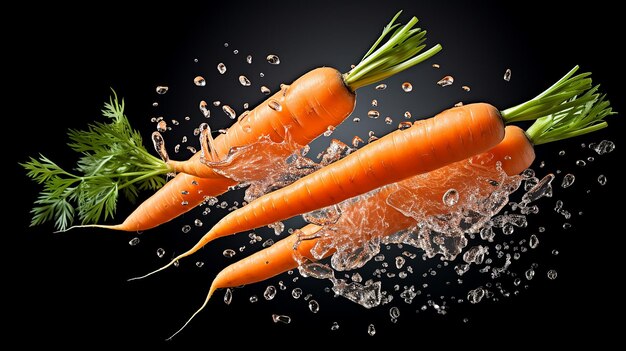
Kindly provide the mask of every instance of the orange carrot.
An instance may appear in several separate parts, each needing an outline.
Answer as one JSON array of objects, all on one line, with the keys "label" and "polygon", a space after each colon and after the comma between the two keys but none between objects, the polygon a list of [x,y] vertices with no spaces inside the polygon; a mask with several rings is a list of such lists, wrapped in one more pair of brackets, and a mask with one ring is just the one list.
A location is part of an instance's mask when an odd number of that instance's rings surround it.
[{"label": "orange carrot", "polygon": [[[151,275],[168,267],[178,260],[194,253],[214,239],[271,224],[301,214],[331,205],[389,184],[420,174],[428,172],[486,151],[499,143],[504,136],[504,123],[541,117],[540,113],[548,114],[560,111],[566,111],[576,104],[569,100],[590,87],[591,80],[584,74],[573,77],[576,67],[554,85],[531,101],[501,112],[491,105],[484,103],[471,104],[446,110],[432,118],[415,122],[410,128],[393,132],[366,146],[342,159],[296,181],[290,185],[263,196],[224,217],[190,249],[174,258],[169,264],[137,279]],[[588,102],[589,98],[576,100],[578,105]]]},{"label": "orange carrot", "polygon": [[[138,133],[131,129],[123,113],[123,104],[111,103],[105,114],[115,119],[110,128],[95,130],[92,125],[88,131],[73,131],[72,137],[77,140],[75,150],[88,154],[79,161],[83,175],[76,175],[62,169],[43,156],[39,160],[33,159],[22,166],[29,170],[29,176],[45,186],[34,210],[32,226],[55,218],[58,229],[64,230],[74,220],[74,212],[78,212],[82,224],[95,223],[102,217],[113,217],[119,189],[131,200],[135,199],[139,190],[159,188],[163,183],[162,175],[179,171],[196,177],[178,175],[128,217],[122,224],[109,226],[103,225],[95,226],[127,231],[146,230],[168,221],[200,204],[205,196],[218,196],[237,183],[216,172],[206,161],[220,161],[234,148],[254,144],[267,137],[276,143],[284,142],[287,132],[294,146],[304,146],[332,127],[339,125],[353,110],[355,105],[355,91],[362,87],[390,77],[431,57],[441,50],[440,44],[420,54],[425,47],[425,31],[414,27],[418,21],[414,16],[406,25],[394,24],[401,12],[397,12],[380,37],[365,55],[359,64],[343,75],[334,68],[324,67],[310,71],[276,93],[251,111],[242,113],[238,121],[189,160],[181,163],[167,159],[162,137],[157,131],[153,135],[153,141],[164,162],[147,153],[143,148]],[[289,156],[288,149],[269,151],[274,156]],[[256,180],[264,178],[260,170],[254,175]],[[203,181],[198,178],[209,178]]]},{"label": "orange carrot", "polygon": [[[497,178],[501,170],[510,176],[516,175],[530,167],[535,158],[534,145],[538,145],[590,133],[606,127],[605,117],[613,114],[610,103],[596,93],[597,87],[588,91],[581,97],[576,98],[581,103],[574,106],[539,119],[525,132],[517,126],[506,126],[504,139],[500,143],[486,152],[446,166],[426,175],[414,177],[397,183],[398,187],[385,186],[363,200],[349,203],[341,214],[351,219],[353,210],[359,213],[364,211],[367,216],[384,219],[385,224],[377,235],[381,237],[388,236],[417,224],[416,219],[404,215],[388,204],[390,194],[397,194],[396,189],[408,185],[412,191],[401,191],[400,196],[418,203],[424,202],[426,208],[422,206],[422,212],[427,216],[442,216],[449,212],[450,208],[442,202],[443,195],[451,188],[467,188],[475,190],[480,198],[488,198],[494,186],[484,180]],[[218,273],[211,285],[207,297],[200,307],[172,337],[179,333],[208,303],[216,289],[238,287],[262,281],[297,267],[302,258],[317,261],[312,251],[320,239],[314,235],[324,227],[309,224],[288,237],[269,247],[255,253],[228,266]],[[433,187],[428,180],[434,172],[437,179],[446,179]],[[476,172],[464,172],[467,163],[476,165]],[[335,252],[334,248],[330,248],[320,258],[326,258]],[[373,224],[365,224],[371,227],[378,224]]]}]

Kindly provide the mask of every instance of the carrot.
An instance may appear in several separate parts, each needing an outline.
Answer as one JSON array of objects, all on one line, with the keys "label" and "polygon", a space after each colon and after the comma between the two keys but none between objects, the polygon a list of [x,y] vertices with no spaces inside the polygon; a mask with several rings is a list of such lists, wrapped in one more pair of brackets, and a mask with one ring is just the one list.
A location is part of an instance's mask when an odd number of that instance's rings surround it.
[{"label": "carrot", "polygon": [[[343,75],[335,68],[323,67],[310,71],[276,93],[251,111],[245,111],[226,133],[212,140],[209,132],[201,137],[202,150],[185,162],[170,161],[167,157],[162,137],[158,132],[153,132],[153,141],[163,161],[151,155],[143,148],[139,134],[131,128],[123,112],[123,102],[119,104],[116,97],[105,108],[104,115],[114,119],[113,123],[91,125],[87,131],[71,131],[72,147],[85,155],[79,162],[80,175],[66,171],[43,156],[23,164],[31,178],[45,186],[33,211],[32,226],[54,219],[58,229],[64,230],[72,223],[77,212],[82,224],[94,223],[114,216],[119,189],[131,200],[135,200],[140,190],[160,188],[164,182],[162,175],[178,172],[194,175],[195,180],[183,175],[175,177],[121,224],[112,226],[100,225],[96,227],[130,231],[145,230],[168,221],[200,204],[205,196],[219,196],[237,182],[216,172],[207,163],[221,160],[234,148],[253,144],[266,137],[277,143],[284,142],[287,132],[295,146],[304,146],[332,127],[337,126],[354,110],[357,89],[392,76],[429,58],[441,50],[441,46],[437,45],[422,53],[426,32],[415,26],[418,20],[415,16],[405,25],[394,24],[401,10],[393,18],[359,64]],[[256,177],[263,178],[263,172],[257,172]],[[276,150],[280,157],[286,150]],[[203,193],[188,196],[193,191]],[[209,178],[203,182],[197,178]],[[190,180],[198,184],[190,186]]]},{"label": "carrot", "polygon": [[[441,168],[432,176],[446,180],[433,188],[431,182],[426,186],[431,174],[410,178],[396,184],[401,188],[408,185],[412,191],[401,191],[400,196],[424,204],[427,208],[422,210],[428,216],[442,216],[449,212],[450,208],[442,204],[442,195],[452,187],[462,184],[471,189],[476,189],[481,198],[488,198],[494,187],[483,179],[496,179],[501,170],[510,176],[517,175],[531,166],[535,158],[534,146],[581,135],[596,131],[607,126],[603,119],[613,113],[610,107],[610,103],[596,93],[597,87],[588,91],[582,99],[589,103],[579,105],[573,109],[540,118],[525,132],[517,126],[506,126],[504,139],[497,145],[486,152]],[[311,252],[321,239],[315,235],[325,227],[309,224],[288,237],[269,247],[255,253],[228,266],[218,273],[211,285],[207,297],[201,306],[172,337],[179,333],[199,312],[205,308],[216,289],[238,287],[262,281],[297,267],[302,258],[314,261],[318,260]],[[381,188],[362,200],[348,204],[342,214],[349,219],[353,217],[352,211],[363,212],[376,218],[384,218],[383,231],[376,234],[381,237],[388,236],[417,224],[416,220],[405,215],[388,205],[388,197],[398,188],[390,185]],[[477,165],[476,172],[465,172],[467,163]],[[336,251],[332,248],[317,258],[324,259]],[[374,227],[378,224],[372,224],[365,226]],[[373,214],[382,210],[383,214]]]},{"label": "carrot", "polygon": [[391,183],[434,170],[483,152],[498,144],[504,136],[504,123],[538,118],[544,115],[567,110],[590,101],[590,96],[569,101],[592,86],[587,73],[573,76],[579,67],[575,67],[554,85],[532,100],[500,112],[494,106],[484,103],[471,104],[446,110],[432,118],[415,122],[410,128],[393,132],[338,161],[302,178],[287,186],[258,198],[247,205],[230,213],[221,220],[190,249],[174,258],[170,263],[159,269],[136,279],[148,276],[168,267],[178,260],[194,253],[209,242],[217,238],[256,228],[334,204]]}]

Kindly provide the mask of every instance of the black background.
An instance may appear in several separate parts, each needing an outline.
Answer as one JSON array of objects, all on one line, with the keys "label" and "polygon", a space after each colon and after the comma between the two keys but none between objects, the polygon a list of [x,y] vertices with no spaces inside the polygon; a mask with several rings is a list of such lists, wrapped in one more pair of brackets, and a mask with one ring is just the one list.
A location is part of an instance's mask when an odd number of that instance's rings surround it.
[{"label": "black background", "polygon": [[[3,247],[4,290],[10,292],[3,314],[9,325],[8,334],[27,344],[43,341],[49,345],[125,344],[212,347],[219,341],[233,347],[242,342],[283,347],[294,336],[311,343],[334,339],[354,343],[378,341],[424,343],[483,342],[490,346],[527,343],[586,341],[607,343],[616,337],[617,325],[605,317],[622,313],[620,259],[623,241],[619,218],[623,194],[618,167],[623,154],[620,134],[625,125],[620,115],[610,118],[610,129],[575,140],[540,147],[537,158],[548,165],[539,174],[560,170],[578,175],[573,188],[555,190],[555,197],[540,204],[543,211],[551,214],[555,199],[562,199],[573,212],[584,211],[570,221],[575,227],[567,232],[560,228],[563,218],[553,214],[531,217],[529,228],[514,235],[527,235],[543,224],[548,229],[530,262],[540,262],[540,275],[521,295],[493,303],[454,307],[446,317],[426,313],[411,315],[419,306],[402,307],[398,324],[389,323],[388,306],[371,312],[323,292],[324,282],[290,282],[294,276],[283,275],[271,281],[285,280],[290,287],[272,302],[262,300],[265,283],[236,290],[233,305],[223,305],[220,292],[206,310],[169,345],[161,341],[177,328],[203,300],[212,276],[229,262],[220,251],[248,243],[245,235],[226,239],[199,253],[200,257],[153,278],[130,283],[126,279],[158,267],[174,252],[188,247],[220,217],[218,212],[204,218],[199,211],[140,235],[141,244],[132,248],[127,242],[138,234],[88,230],[53,235],[51,225],[29,228],[29,210],[38,190],[16,163],[41,152],[69,168],[75,160],[65,145],[66,128],[81,128],[96,118],[112,87],[127,101],[127,116],[146,138],[154,127],[149,117],[194,118],[165,135],[170,149],[202,120],[196,107],[200,99],[227,101],[241,113],[243,101],[254,105],[263,99],[257,88],[263,83],[274,90],[316,66],[331,66],[346,72],[361,56],[397,9],[404,9],[403,21],[414,14],[429,32],[428,46],[440,42],[445,49],[435,58],[388,81],[388,91],[378,92],[371,87],[359,91],[356,114],[362,116],[362,124],[345,123],[333,136],[348,142],[355,133],[366,139],[368,130],[375,129],[379,136],[392,129],[381,121],[364,118],[371,99],[378,97],[382,114],[400,117],[409,108],[414,116],[428,116],[457,102],[485,101],[504,108],[532,97],[576,64],[593,75],[618,111],[623,111],[623,75],[617,41],[618,11],[600,0],[583,9],[572,6],[547,9],[540,3],[389,1],[312,2],[258,1],[253,4],[233,3],[190,5],[171,3],[138,9],[109,2],[80,7],[47,4],[5,14],[19,18],[17,26],[4,25],[6,69],[19,78],[5,83],[4,104],[12,108],[5,128],[5,155],[10,155],[6,199],[9,210],[4,232],[9,239]],[[617,149],[582,168],[574,166],[575,160],[593,155],[579,145],[604,139],[616,141]],[[302,300],[294,301],[287,293],[296,285],[313,294],[322,307],[318,315],[311,314]],[[226,127],[230,121],[216,108],[210,121],[213,128]],[[271,323],[271,313],[289,314],[293,320],[289,326]],[[205,224],[186,236],[179,229],[199,217]],[[448,73],[456,78],[453,87],[440,88],[434,83]],[[243,88],[235,81],[240,71],[252,79],[252,88]],[[272,67],[262,60],[270,52],[280,55],[282,63]],[[207,78],[207,87],[197,88],[190,82],[199,73]],[[408,79],[415,87],[411,94],[399,93],[399,85]],[[124,218],[133,207],[122,201],[116,218]],[[548,267],[560,272],[555,282],[544,278]],[[366,333],[368,323],[375,323],[379,332],[371,339]],[[224,61],[230,70],[221,77],[214,67]],[[169,85],[168,94],[156,96],[156,85]],[[594,179],[604,173],[610,181],[602,188]],[[157,247],[165,248],[168,256],[160,260],[154,253]],[[511,82],[501,80],[506,67],[513,71]],[[256,305],[246,301],[253,293],[262,298]],[[339,320],[341,330],[330,332],[330,323]],[[206,262],[203,270],[191,265],[196,259]],[[245,64],[246,54],[253,54],[254,65]],[[465,83],[473,89],[467,93],[458,88]],[[556,257],[549,254],[555,247],[562,253]],[[558,150],[567,150],[566,157],[557,157]],[[440,71],[429,66],[434,62],[441,64]]]}]

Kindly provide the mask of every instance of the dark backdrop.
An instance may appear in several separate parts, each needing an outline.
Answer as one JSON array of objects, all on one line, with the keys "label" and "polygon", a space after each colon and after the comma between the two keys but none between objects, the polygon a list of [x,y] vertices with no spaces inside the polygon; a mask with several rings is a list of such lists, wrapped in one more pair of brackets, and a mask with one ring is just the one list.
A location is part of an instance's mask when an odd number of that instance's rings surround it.
[{"label": "dark backdrop", "polygon": [[[8,74],[18,78],[4,83],[4,104],[12,110],[5,122],[5,143],[10,179],[5,195],[9,216],[5,217],[4,278],[6,333],[27,344],[43,341],[49,345],[158,344],[181,324],[202,301],[214,274],[229,262],[220,251],[247,244],[246,234],[216,242],[180,267],[150,279],[129,283],[124,280],[158,267],[173,253],[188,247],[219,218],[219,212],[205,217],[199,211],[140,235],[141,243],[133,248],[127,242],[138,234],[88,230],[53,235],[51,225],[29,228],[29,210],[38,190],[16,163],[42,151],[68,168],[76,160],[65,145],[66,128],[81,128],[96,118],[112,87],[127,101],[127,114],[146,139],[154,128],[150,117],[193,118],[166,135],[169,150],[201,120],[197,107],[199,99],[227,101],[241,113],[243,101],[254,105],[263,99],[257,90],[262,83],[273,89],[317,66],[332,66],[346,72],[358,60],[397,9],[404,9],[403,21],[415,14],[428,32],[428,46],[440,42],[445,48],[437,57],[387,82],[389,89],[380,93],[369,87],[359,92],[357,114],[363,119],[361,124],[344,123],[334,136],[347,141],[356,133],[366,140],[368,130],[376,130],[379,136],[392,128],[364,117],[372,98],[379,98],[381,114],[395,116],[394,125],[408,108],[414,116],[429,116],[457,102],[487,101],[501,108],[529,99],[576,64],[593,74],[618,111],[623,111],[623,72],[617,39],[618,11],[601,0],[582,10],[573,5],[549,10],[536,3],[409,1],[258,1],[251,5],[235,1],[218,3],[151,5],[136,11],[127,5],[105,2],[79,8],[47,4],[4,14],[18,17],[18,26],[2,25]],[[379,341],[410,344],[463,342],[505,346],[522,342],[541,343],[542,336],[553,342],[585,341],[609,342],[617,327],[604,316],[620,314],[623,306],[618,286],[623,242],[619,218],[623,196],[619,163],[623,158],[621,134],[625,127],[621,115],[609,120],[611,127],[592,136],[541,147],[536,153],[548,165],[537,173],[557,172],[577,174],[577,183],[566,191],[557,187],[554,198],[539,204],[545,214],[530,218],[530,227],[517,233],[516,241],[529,235],[542,225],[549,229],[541,238],[540,250],[514,268],[521,272],[534,261],[540,264],[539,277],[518,295],[495,303],[453,306],[447,316],[414,312],[423,303],[401,307],[402,314],[397,324],[389,323],[388,306],[369,311],[324,292],[327,283],[282,275],[269,283],[286,282],[289,288],[269,303],[261,298],[266,282],[237,290],[232,305],[224,306],[219,292],[206,310],[169,345],[193,344],[197,347],[214,347],[218,340],[234,347],[243,342],[289,348],[288,339],[298,336],[306,344],[335,339],[353,343]],[[579,169],[573,162],[593,155],[579,145],[604,139],[616,141],[617,150]],[[287,294],[298,285],[321,302],[320,314],[311,314],[302,299],[295,301]],[[551,211],[557,198],[575,213],[572,230],[562,231],[563,219]],[[289,326],[271,323],[271,313],[289,314],[293,321]],[[213,108],[212,128],[226,127],[230,121]],[[184,236],[180,227],[201,217],[203,226]],[[235,82],[240,71],[252,79],[253,87],[245,90]],[[446,74],[455,76],[455,85],[442,89],[434,83]],[[198,73],[207,77],[207,87],[200,89],[190,83]],[[263,59],[269,53],[279,54],[282,63],[270,67]],[[415,86],[412,94],[399,94],[399,85],[408,80]],[[117,218],[124,218],[133,208],[122,200]],[[225,76],[219,76],[214,66],[224,61],[230,69]],[[545,278],[546,269],[555,268],[560,274],[554,282]],[[155,94],[156,85],[168,85],[171,91],[162,97]],[[367,324],[374,323],[379,331],[373,339],[366,334]],[[602,188],[595,180],[599,174],[607,175],[608,183]],[[513,71],[511,82],[501,80],[506,67]],[[473,284],[465,288],[442,294],[462,296]],[[154,251],[165,247],[166,257],[159,260]],[[262,300],[252,305],[247,299],[254,293]],[[340,322],[339,331],[329,331],[332,321]],[[206,262],[201,270],[192,265],[197,259]],[[244,63],[246,54],[253,54],[253,65]],[[465,83],[473,89],[467,93],[458,88]],[[566,157],[557,157],[558,150],[566,150]],[[442,66],[438,71],[429,66],[436,62]],[[273,237],[266,231],[260,231],[265,238]],[[418,275],[411,284],[421,285]],[[226,200],[242,196],[238,192]]]}]

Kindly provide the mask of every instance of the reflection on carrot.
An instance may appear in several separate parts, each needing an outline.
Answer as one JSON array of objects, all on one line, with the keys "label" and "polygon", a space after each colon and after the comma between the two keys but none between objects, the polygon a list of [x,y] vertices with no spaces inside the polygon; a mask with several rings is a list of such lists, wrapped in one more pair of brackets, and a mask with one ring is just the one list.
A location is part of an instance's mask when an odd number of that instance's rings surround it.
[{"label": "reflection on carrot", "polygon": [[[504,139],[497,145],[486,152],[452,164],[438,170],[438,177],[448,180],[433,187],[428,175],[410,178],[404,181],[381,188],[361,201],[348,203],[342,216],[351,216],[351,211],[365,212],[365,216],[383,219],[385,223],[369,223],[370,227],[384,228],[376,235],[385,237],[406,229],[416,224],[415,219],[404,215],[388,204],[390,194],[401,196],[403,201],[413,201],[427,217],[444,215],[450,211],[450,207],[442,202],[443,195],[453,186],[462,184],[466,188],[474,190],[482,198],[488,198],[494,185],[486,180],[497,178],[502,170],[511,177],[530,167],[535,158],[534,146],[586,134],[604,128],[608,124],[602,120],[613,113],[610,107],[610,103],[596,93],[596,88],[592,88],[582,98],[588,104],[580,104],[573,108],[538,119],[526,132],[515,126],[506,126]],[[277,275],[297,267],[303,258],[313,261],[330,256],[336,251],[332,248],[324,251],[322,257],[313,254],[315,246],[323,239],[315,236],[325,227],[309,224],[288,237],[269,247],[255,253],[228,266],[218,273],[211,285],[207,297],[202,305],[172,337],[178,333],[205,307],[216,289],[238,287],[266,280]],[[472,164],[476,172],[463,172],[468,164]],[[412,191],[396,191],[410,186]]]},{"label": "reflection on carrot", "polygon": [[559,81],[534,99],[501,112],[487,103],[477,103],[449,109],[432,118],[415,122],[410,128],[395,131],[364,147],[342,159],[300,179],[285,187],[265,195],[224,217],[190,249],[174,258],[169,264],[144,276],[150,275],[168,267],[178,260],[192,254],[214,239],[271,224],[301,214],[332,205],[391,183],[428,172],[486,151],[499,143],[504,136],[504,123],[535,119],[549,114],[567,111],[575,107],[583,106],[593,100],[593,95],[589,94],[576,98],[591,87],[591,80],[586,73],[575,76],[576,67]]}]

